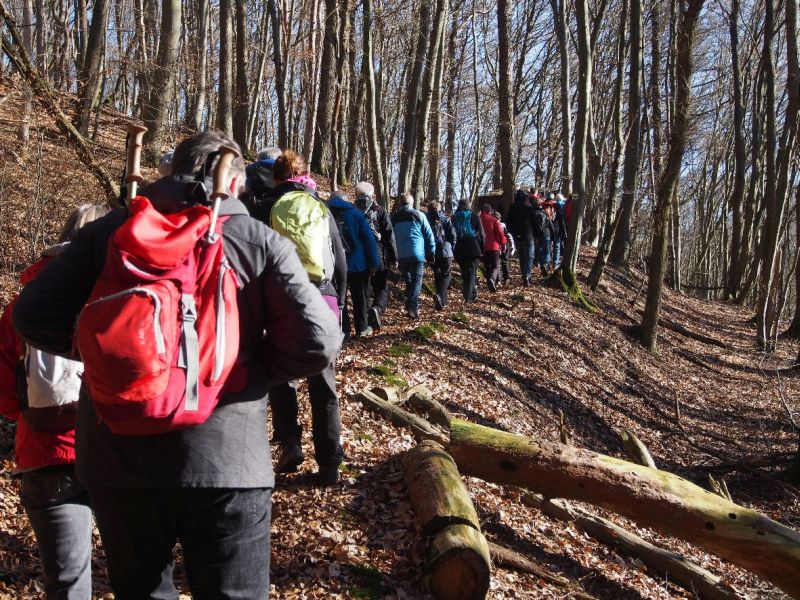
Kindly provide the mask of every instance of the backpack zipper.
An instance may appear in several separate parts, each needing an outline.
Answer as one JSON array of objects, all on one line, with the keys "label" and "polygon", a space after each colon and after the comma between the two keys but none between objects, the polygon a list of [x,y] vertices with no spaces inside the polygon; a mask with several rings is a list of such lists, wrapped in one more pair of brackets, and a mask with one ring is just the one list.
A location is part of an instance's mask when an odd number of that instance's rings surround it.
[{"label": "backpack zipper", "polygon": [[153,326],[157,351],[160,355],[166,352],[166,346],[162,328],[160,324],[162,308],[161,300],[156,293],[148,289],[140,287],[135,287],[106,296],[100,298],[88,304],[87,307],[103,303],[129,295],[140,293],[146,295],[153,301],[154,307],[154,311]]}]

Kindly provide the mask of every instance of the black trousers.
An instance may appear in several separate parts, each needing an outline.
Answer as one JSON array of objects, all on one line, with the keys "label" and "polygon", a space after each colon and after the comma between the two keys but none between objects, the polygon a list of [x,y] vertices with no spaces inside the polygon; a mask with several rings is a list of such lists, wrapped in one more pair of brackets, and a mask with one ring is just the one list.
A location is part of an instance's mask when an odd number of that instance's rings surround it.
[{"label": "black trousers", "polygon": [[369,308],[375,308],[382,317],[388,305],[389,296],[387,274],[387,270],[377,270],[374,275],[369,278],[367,293],[367,298],[371,298],[371,302]]},{"label": "black trousers", "polygon": [[448,304],[448,292],[452,276],[452,258],[441,257],[437,257],[433,265],[433,269],[435,281],[436,292],[441,299],[443,307]]},{"label": "black trousers", "polygon": [[[368,307],[367,303],[369,281],[370,279],[367,271],[361,272],[348,272],[348,286],[352,303],[352,319],[356,334],[360,333],[367,329],[368,325],[367,314]],[[342,326],[345,335],[350,335],[351,321],[350,313],[346,305],[342,317]]]},{"label": "black trousers", "polygon": [[[312,416],[312,433],[316,460],[319,465],[337,466],[342,462],[344,454],[340,443],[341,427],[339,400],[336,391],[335,366],[330,364],[322,373],[308,378],[308,385]],[[290,383],[271,386],[269,396],[272,413],[273,435],[275,442],[300,441],[302,434],[302,428],[298,421],[298,404],[296,384]]]},{"label": "black trousers", "polygon": [[179,596],[172,579],[173,551],[177,541],[181,543],[188,582],[194,599],[267,599],[269,594],[271,489],[175,488],[120,488],[96,486],[89,489],[92,505],[106,555],[111,586],[117,600],[177,600]]},{"label": "black trousers", "polygon": [[470,301],[477,299],[477,278],[479,259],[460,259],[458,263],[460,267],[462,276],[462,293],[465,300]]},{"label": "black trousers", "polygon": [[483,257],[483,263],[487,282],[491,281],[495,284],[499,283],[500,277],[500,251],[485,251]]}]

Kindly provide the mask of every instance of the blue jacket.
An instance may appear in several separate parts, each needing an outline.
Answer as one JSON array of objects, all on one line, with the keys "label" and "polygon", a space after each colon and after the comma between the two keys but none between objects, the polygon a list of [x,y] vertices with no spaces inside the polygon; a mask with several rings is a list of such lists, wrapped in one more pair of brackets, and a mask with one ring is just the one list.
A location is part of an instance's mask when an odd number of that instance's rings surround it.
[{"label": "blue jacket", "polygon": [[327,205],[337,222],[344,222],[342,243],[345,247],[347,262],[347,269],[348,273],[363,272],[371,268],[380,268],[380,261],[376,241],[366,217],[363,212],[351,203],[340,198],[334,197],[328,201]]},{"label": "blue jacket", "polygon": [[422,262],[435,256],[436,246],[433,233],[426,217],[418,211],[407,205],[397,210],[391,217],[392,224],[394,229],[398,260],[416,260]]},{"label": "blue jacket", "polygon": [[[436,243],[438,257],[447,258],[453,258],[453,251],[456,241],[456,232],[455,227],[450,219],[441,211],[427,211],[425,215],[434,234],[434,239]],[[436,222],[441,223],[441,229],[440,233],[441,237],[436,233],[437,229]]]}]

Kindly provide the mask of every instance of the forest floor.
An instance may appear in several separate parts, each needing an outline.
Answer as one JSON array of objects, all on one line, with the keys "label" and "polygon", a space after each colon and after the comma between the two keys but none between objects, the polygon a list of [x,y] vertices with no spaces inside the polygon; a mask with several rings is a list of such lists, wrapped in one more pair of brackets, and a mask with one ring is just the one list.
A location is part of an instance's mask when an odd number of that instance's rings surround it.
[{"label": "forest floor", "polygon": [[[657,357],[646,352],[630,333],[642,307],[644,274],[635,267],[629,274],[610,270],[597,293],[590,295],[600,310],[591,315],[542,279],[522,289],[514,261],[512,281],[493,295],[482,284],[477,303],[464,305],[454,282],[449,307],[438,313],[429,294],[423,292],[419,322],[402,315],[402,294],[396,288],[382,328],[375,336],[348,344],[337,362],[346,461],[341,486],[322,490],[310,485],[314,468],[306,390],[300,385],[306,461],[298,474],[279,476],[273,499],[272,548],[272,598],[422,598],[424,548],[419,540],[397,456],[413,444],[410,435],[369,414],[353,396],[365,386],[426,384],[456,416],[504,430],[558,440],[561,410],[576,445],[623,457],[620,431],[633,430],[649,448],[659,468],[674,472],[705,486],[708,471],[724,475],[734,500],[800,530],[800,489],[785,482],[783,467],[759,468],[737,465],[748,458],[797,450],[797,436],[787,418],[781,395],[794,410],[800,409],[800,377],[778,377],[777,371],[791,366],[798,350],[796,342],[784,341],[770,357],[758,352],[748,310],[666,291],[663,314],[690,330],[723,341],[724,349],[662,329]],[[4,305],[16,290],[18,272],[40,249],[69,209],[81,201],[101,201],[102,195],[46,116],[36,115],[28,155],[17,153],[18,93],[0,83],[0,290]],[[574,581],[599,598],[684,598],[688,593],[574,528],[523,505],[516,490],[465,478],[488,539],[534,559]],[[18,483],[13,477],[13,425],[0,421],[0,598],[43,598],[33,535],[18,501]],[[622,518],[598,511],[642,536],[685,555],[755,598],[781,598],[782,594],[745,571],[684,542],[643,529]],[[564,598],[565,592],[534,577],[494,568],[490,594],[491,598]],[[102,115],[98,153],[114,174],[121,170],[123,145],[121,117]],[[93,558],[96,596],[111,597],[98,536]],[[585,248],[579,271],[587,274],[595,251]],[[428,340],[414,329],[431,324]],[[185,578],[179,564],[175,577],[185,590]]]}]

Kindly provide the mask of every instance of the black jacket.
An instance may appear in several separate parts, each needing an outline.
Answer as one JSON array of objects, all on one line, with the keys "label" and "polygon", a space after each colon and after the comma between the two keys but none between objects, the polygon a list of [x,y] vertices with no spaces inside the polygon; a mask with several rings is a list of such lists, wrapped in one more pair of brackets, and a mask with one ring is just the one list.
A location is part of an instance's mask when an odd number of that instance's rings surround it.
[{"label": "black jacket", "polygon": [[[483,254],[485,242],[485,234],[482,223],[477,212],[470,211],[469,221],[475,233],[475,237],[467,237],[459,235],[458,226],[456,226],[457,239],[454,250],[454,257],[456,261],[473,260],[480,258]],[[458,215],[462,210],[457,210],[453,217],[454,226]]]},{"label": "black jacket", "polygon": [[510,233],[520,242],[532,242],[535,238],[536,225],[534,220],[535,214],[535,210],[528,199],[515,199],[507,214],[505,222]]},{"label": "black jacket", "polygon": [[378,244],[382,261],[380,269],[385,271],[387,264],[397,263],[397,254],[396,245],[393,228],[389,214],[381,205],[373,201],[370,207],[366,210],[365,214]]},{"label": "black jacket", "polygon": [[271,168],[259,162],[255,162],[246,167],[246,189],[241,198],[251,216],[265,223],[269,223],[269,217],[272,207],[280,196],[276,191]]},{"label": "black jacket", "polygon": [[[266,422],[268,385],[317,374],[336,359],[342,340],[339,324],[315,286],[311,284],[291,243],[249,216],[240,200],[230,199],[222,202],[220,215],[228,217],[223,226],[223,239],[226,255],[243,285],[238,294],[240,321],[240,360],[248,366],[248,385],[242,392],[224,396],[210,418],[201,425],[157,436],[116,436],[98,421],[84,387],[79,402],[76,441],[78,475],[86,484],[123,487],[172,487],[271,488],[274,484]],[[15,326],[23,339],[47,351],[70,356],[75,322],[103,268],[109,238],[127,217],[126,209],[118,209],[84,227],[64,253],[52,261],[37,279],[23,289],[13,312]],[[164,189],[162,181],[142,190],[161,211],[164,203],[157,201]]]},{"label": "black jacket", "polygon": [[554,239],[562,240],[566,240],[567,236],[567,230],[563,215],[561,210],[556,206],[554,213],[554,216],[551,222],[553,227]]}]

